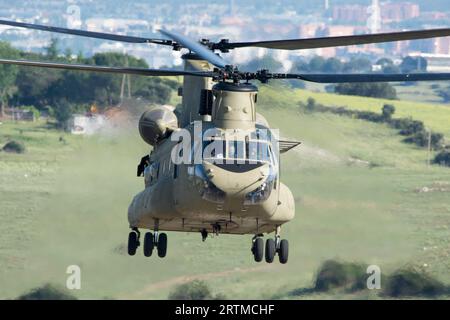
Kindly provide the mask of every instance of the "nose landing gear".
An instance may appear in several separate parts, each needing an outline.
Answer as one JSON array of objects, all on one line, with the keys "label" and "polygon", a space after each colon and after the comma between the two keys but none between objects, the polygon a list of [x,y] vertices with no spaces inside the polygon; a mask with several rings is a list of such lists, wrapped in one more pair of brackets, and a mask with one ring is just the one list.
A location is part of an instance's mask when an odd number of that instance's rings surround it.
[{"label": "nose landing gear", "polygon": [[154,236],[151,232],[147,232],[145,235],[144,240],[144,256],[149,257],[152,255],[155,245],[156,241]]},{"label": "nose landing gear", "polygon": [[274,240],[272,239],[268,239],[266,240],[265,253],[265,259],[267,263],[272,263],[274,259],[276,252],[276,245]]}]

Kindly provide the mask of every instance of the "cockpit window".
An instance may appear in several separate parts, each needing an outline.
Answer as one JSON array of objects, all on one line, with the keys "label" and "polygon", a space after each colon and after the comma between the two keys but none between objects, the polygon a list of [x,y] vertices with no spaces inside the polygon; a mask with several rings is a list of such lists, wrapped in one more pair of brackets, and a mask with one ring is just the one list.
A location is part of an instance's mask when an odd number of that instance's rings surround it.
[{"label": "cockpit window", "polygon": [[251,161],[258,161],[270,163],[271,162],[271,158],[270,147],[268,143],[264,141],[248,141],[247,143],[246,141],[247,146],[246,148],[248,151],[247,159]]},{"label": "cockpit window", "polygon": [[226,150],[226,141],[217,139],[215,140],[204,141],[203,146],[203,158],[208,159],[214,158],[219,159],[223,159],[225,158]]},{"label": "cockpit window", "polygon": [[244,141],[238,141],[230,140],[229,142],[228,140],[227,158],[232,159],[246,159],[246,157],[244,145]]},{"label": "cockpit window", "polygon": [[225,160],[229,161],[236,160],[256,162],[273,163],[274,159],[271,150],[270,143],[265,140],[252,140],[246,139],[245,141],[241,140],[224,140],[214,139],[216,140],[205,141],[203,144],[203,158],[217,161],[221,161]]}]

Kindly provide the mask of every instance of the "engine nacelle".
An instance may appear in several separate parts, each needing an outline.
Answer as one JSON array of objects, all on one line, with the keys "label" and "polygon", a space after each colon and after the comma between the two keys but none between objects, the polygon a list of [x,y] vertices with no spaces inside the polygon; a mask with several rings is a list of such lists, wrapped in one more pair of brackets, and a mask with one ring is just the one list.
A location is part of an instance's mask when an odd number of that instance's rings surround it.
[{"label": "engine nacelle", "polygon": [[139,121],[139,131],[142,138],[145,142],[153,146],[166,137],[172,132],[178,128],[178,118],[174,112],[174,108],[170,106],[160,106],[144,112],[141,117]]}]

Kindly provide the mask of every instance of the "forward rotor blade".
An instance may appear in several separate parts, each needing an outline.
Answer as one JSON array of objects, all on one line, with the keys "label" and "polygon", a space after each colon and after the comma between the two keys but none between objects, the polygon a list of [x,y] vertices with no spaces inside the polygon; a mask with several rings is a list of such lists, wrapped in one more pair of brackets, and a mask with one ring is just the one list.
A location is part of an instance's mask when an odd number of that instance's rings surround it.
[{"label": "forward rotor blade", "polygon": [[332,37],[328,37],[304,39],[279,40],[251,42],[221,43],[218,44],[219,48],[217,49],[232,49],[246,47],[259,47],[273,49],[295,50],[302,49],[309,49],[331,47],[345,46],[387,42],[424,39],[450,36],[450,28],[443,29],[436,29],[400,32],[358,35]]},{"label": "forward rotor blade", "polygon": [[349,83],[372,82],[397,82],[420,81],[441,81],[450,80],[450,73],[411,73],[409,74],[284,74],[273,74],[273,78],[282,79],[297,79],[311,82],[322,83]]},{"label": "forward rotor blade", "polygon": [[158,31],[175,41],[183,47],[188,49],[194,52],[199,56],[217,67],[224,68],[229,64],[219,56],[209,49],[201,44],[182,35],[171,32],[162,29]]},{"label": "forward rotor blade", "polygon": [[38,67],[56,69],[72,70],[96,72],[137,75],[146,76],[189,76],[210,77],[214,77],[215,73],[211,72],[174,70],[166,69],[150,69],[140,68],[118,67],[97,66],[73,64],[69,64],[45,62],[34,61],[12,60],[0,59],[0,64],[6,64],[23,66]]},{"label": "forward rotor blade", "polygon": [[24,23],[12,21],[0,20],[0,25],[8,25],[10,26],[51,32],[74,35],[92,38],[103,39],[114,41],[126,42],[131,43],[153,43],[163,45],[173,45],[172,41],[163,39],[144,38],[131,36],[118,35],[105,33],[95,32],[73,29],[64,28],[48,26],[41,25],[35,24]]}]

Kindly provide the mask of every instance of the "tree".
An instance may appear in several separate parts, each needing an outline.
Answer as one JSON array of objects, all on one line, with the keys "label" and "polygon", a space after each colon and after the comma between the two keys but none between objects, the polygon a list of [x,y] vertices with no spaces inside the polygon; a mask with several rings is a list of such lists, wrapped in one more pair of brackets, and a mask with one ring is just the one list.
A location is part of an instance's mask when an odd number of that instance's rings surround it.
[{"label": "tree", "polygon": [[[95,102],[100,105],[110,106],[118,104],[120,101],[120,95],[123,76],[115,74],[94,73],[90,73],[84,83],[87,88],[83,94],[85,95],[85,99],[92,102]],[[119,53],[100,53],[95,55],[91,59],[86,59],[85,63],[100,66],[113,66],[117,67],[121,66],[125,66],[141,68],[148,68],[147,64],[144,60],[123,54]],[[145,78],[138,76],[130,76],[132,94],[141,88],[145,83]]]},{"label": "tree", "polygon": [[426,72],[428,64],[426,59],[422,57],[414,57],[408,56],[403,59],[401,65],[400,63],[400,68],[403,73],[422,72]]},{"label": "tree", "polygon": [[[9,99],[16,91],[15,84],[18,72],[18,66],[2,64],[0,67],[0,117],[4,117],[4,110],[7,105]],[[4,42],[0,42],[0,56],[3,58],[17,59],[19,53],[16,49],[12,48],[9,44]]]},{"label": "tree", "polygon": [[343,64],[339,59],[335,58],[330,58],[328,59],[327,59],[322,68],[322,72],[327,73],[339,73],[341,72],[343,68]]},{"label": "tree", "polygon": [[[8,101],[18,105],[25,105],[34,106],[38,110],[46,110],[55,115],[59,128],[65,129],[67,121],[76,109],[84,112],[91,104],[96,103],[100,109],[118,104],[121,100],[120,93],[123,79],[123,75],[60,70],[41,68],[29,68],[6,65],[0,65],[0,96],[3,102],[1,108]],[[178,82],[171,80],[138,76],[130,76],[131,90],[132,95],[143,99],[145,103],[167,104],[170,100],[173,92],[178,86]],[[47,61],[52,60],[68,63],[73,62],[71,52],[66,49],[66,55],[59,56],[58,41],[52,40],[45,54],[29,53],[16,51],[4,43],[0,47],[0,56],[7,58],[19,58],[25,60]],[[83,58],[80,54],[75,61],[81,64],[111,66],[125,66],[141,68],[149,68],[144,60],[120,53],[100,53],[88,58]]]},{"label": "tree", "polygon": [[59,40],[56,38],[52,38],[48,47],[44,48],[46,49],[46,56],[51,60],[55,60],[58,58],[59,50],[58,46],[59,44]]},{"label": "tree", "polygon": [[[26,105],[33,105],[39,109],[43,109],[52,102],[48,92],[52,85],[64,75],[64,71],[44,68],[36,68],[20,67],[16,80],[17,92],[14,98],[14,102],[17,104]],[[31,53],[21,53],[20,58],[26,60],[34,60],[39,61],[48,59],[47,57],[41,54]]]},{"label": "tree", "polygon": [[326,61],[323,57],[317,56],[316,56],[312,58],[309,63],[309,67],[310,71],[315,72],[322,72],[324,66]]},{"label": "tree", "polygon": [[397,98],[396,92],[395,88],[388,83],[344,83],[336,85],[335,90],[336,93],[344,95],[353,95],[369,97],[388,99],[393,100]]},{"label": "tree", "polygon": [[258,58],[251,61],[242,67],[242,70],[250,71],[254,71],[262,69],[267,69],[271,71],[272,72],[278,72],[282,71],[283,67],[282,63],[275,59],[270,55],[266,55],[261,58]]},{"label": "tree", "polygon": [[309,72],[310,70],[309,64],[303,59],[301,58],[297,59],[293,62],[293,65],[290,71],[292,73],[302,73]]},{"label": "tree", "polygon": [[383,67],[382,71],[386,74],[396,74],[401,73],[401,71],[399,67],[395,65],[387,65]]},{"label": "tree", "polygon": [[161,79],[157,78],[147,78],[143,84],[135,93],[136,96],[141,97],[148,101],[152,103],[163,104],[167,103],[170,100],[172,92],[174,88],[165,80],[161,81]]},{"label": "tree", "polygon": [[392,116],[395,112],[395,107],[393,105],[389,104],[385,104],[382,109],[382,115],[385,121],[390,121],[392,118]]},{"label": "tree", "polygon": [[376,65],[379,65],[383,67],[387,66],[391,66],[394,65],[393,61],[391,59],[387,58],[383,58],[379,59],[376,63]]},{"label": "tree", "polygon": [[68,126],[68,122],[72,115],[73,109],[71,104],[65,99],[60,100],[54,104],[54,115],[57,122],[57,126],[58,128],[63,130],[67,130]]},{"label": "tree", "polygon": [[356,58],[353,58],[348,62],[344,65],[343,70],[344,72],[351,73],[358,73],[371,72],[372,70],[372,64],[370,60],[366,58],[360,57]]},{"label": "tree", "polygon": [[393,60],[392,60],[388,58],[380,58],[375,64],[381,66],[382,72],[386,74],[394,74],[401,73],[401,71],[399,67],[394,64]]}]

